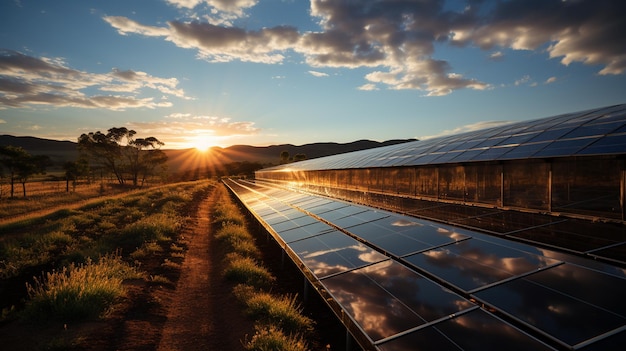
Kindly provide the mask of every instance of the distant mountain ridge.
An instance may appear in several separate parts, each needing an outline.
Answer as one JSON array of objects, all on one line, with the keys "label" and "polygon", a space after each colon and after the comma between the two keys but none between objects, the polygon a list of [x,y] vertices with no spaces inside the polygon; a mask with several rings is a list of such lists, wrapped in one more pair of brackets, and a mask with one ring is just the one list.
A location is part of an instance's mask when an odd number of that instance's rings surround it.
[{"label": "distant mountain ridge", "polygon": [[[197,151],[193,149],[162,149],[169,156],[168,165],[170,170],[174,172],[187,170],[196,167],[214,167],[220,164],[225,164],[233,162],[257,162],[265,165],[276,164],[280,163],[280,155],[283,151],[287,151],[291,158],[297,154],[304,154],[307,159],[316,158],[349,152],[414,141],[416,139],[396,139],[382,142],[367,140],[362,140],[346,143],[325,142],[306,144],[298,146],[291,144],[285,144],[266,146],[234,145],[227,148],[215,147],[205,154],[199,156]],[[0,135],[0,146],[12,145],[21,147],[31,154],[50,156],[54,164],[51,170],[62,170],[62,164],[67,161],[74,161],[78,156],[77,142],[61,141],[25,136]],[[195,162],[189,162],[189,158],[194,158]]]}]

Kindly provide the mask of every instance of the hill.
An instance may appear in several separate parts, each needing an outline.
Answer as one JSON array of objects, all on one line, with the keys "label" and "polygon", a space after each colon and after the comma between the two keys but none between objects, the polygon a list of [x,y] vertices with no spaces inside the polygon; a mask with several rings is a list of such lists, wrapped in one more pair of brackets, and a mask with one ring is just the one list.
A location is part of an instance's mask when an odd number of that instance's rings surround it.
[{"label": "hill", "polygon": [[[168,156],[168,165],[170,172],[182,172],[195,169],[220,168],[227,164],[235,162],[247,162],[258,163],[266,166],[279,164],[280,154],[286,150],[292,157],[297,154],[304,154],[307,159],[317,158],[326,156],[407,142],[414,139],[407,140],[391,140],[383,142],[379,142],[368,140],[361,140],[348,143],[335,143],[331,142],[306,144],[298,146],[290,144],[273,145],[264,147],[244,145],[236,145],[224,148],[215,147],[203,154],[194,149],[163,149]],[[30,153],[36,155],[49,155],[54,163],[49,171],[61,170],[64,162],[75,160],[78,156],[77,143],[69,141],[60,141],[30,137],[19,137],[8,135],[0,135],[0,146],[12,145],[21,147]]]}]

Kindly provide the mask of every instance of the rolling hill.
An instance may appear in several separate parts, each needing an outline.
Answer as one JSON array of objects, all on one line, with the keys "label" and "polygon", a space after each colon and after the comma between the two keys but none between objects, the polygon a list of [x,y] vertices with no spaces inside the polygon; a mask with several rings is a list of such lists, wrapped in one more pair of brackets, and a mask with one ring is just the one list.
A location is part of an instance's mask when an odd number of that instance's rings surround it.
[{"label": "rolling hill", "polygon": [[[168,167],[171,172],[181,172],[199,168],[220,168],[229,163],[238,162],[248,162],[259,163],[266,166],[279,164],[280,160],[280,154],[286,150],[292,158],[295,154],[304,154],[307,159],[316,158],[337,154],[412,141],[414,139],[402,139],[382,142],[367,140],[361,140],[348,143],[336,143],[330,142],[306,144],[298,146],[290,144],[273,145],[264,147],[244,145],[236,145],[224,148],[215,147],[204,153],[198,151],[194,149],[166,149],[162,150],[168,155]],[[21,147],[30,153],[36,155],[49,155],[53,163],[50,171],[61,170],[64,162],[74,160],[78,157],[77,142],[61,141],[22,136],[0,135],[0,146],[12,145]]]}]

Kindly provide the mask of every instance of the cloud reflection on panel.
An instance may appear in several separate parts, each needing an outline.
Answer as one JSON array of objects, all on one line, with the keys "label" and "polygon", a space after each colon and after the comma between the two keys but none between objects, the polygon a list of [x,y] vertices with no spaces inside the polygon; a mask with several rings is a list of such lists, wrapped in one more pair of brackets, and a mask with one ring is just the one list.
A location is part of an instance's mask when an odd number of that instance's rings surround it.
[{"label": "cloud reflection on panel", "polygon": [[388,260],[342,274],[324,279],[324,283],[329,293],[343,306],[348,314],[374,341],[379,340],[469,308],[474,308],[472,303],[429,280],[417,273],[394,261]]},{"label": "cloud reflection on panel", "polygon": [[469,233],[465,234],[460,230],[455,228],[423,222],[416,220],[408,220],[395,216],[394,216],[352,227],[347,230],[363,239],[396,256],[402,256],[426,250],[443,245],[452,243],[469,238]]},{"label": "cloud reflection on panel", "polygon": [[301,259],[310,271],[320,278],[333,274],[346,271],[384,260],[387,258],[381,254],[350,237],[340,232],[333,232],[321,235],[288,244],[291,248]]},{"label": "cloud reflection on panel", "polygon": [[535,271],[559,263],[559,261],[498,245],[475,239],[470,239],[440,248],[409,256],[405,258],[409,263],[434,275],[466,291],[470,291],[511,277]]}]

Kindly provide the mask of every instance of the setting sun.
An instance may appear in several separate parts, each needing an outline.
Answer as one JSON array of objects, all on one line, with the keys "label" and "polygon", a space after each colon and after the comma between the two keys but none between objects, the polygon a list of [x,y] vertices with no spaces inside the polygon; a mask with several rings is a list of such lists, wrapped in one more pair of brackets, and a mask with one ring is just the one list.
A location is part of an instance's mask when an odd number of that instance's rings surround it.
[{"label": "setting sun", "polygon": [[205,152],[209,150],[212,146],[217,146],[216,141],[214,138],[207,136],[203,136],[201,135],[194,138],[190,141],[190,145],[194,148],[199,151]]}]

